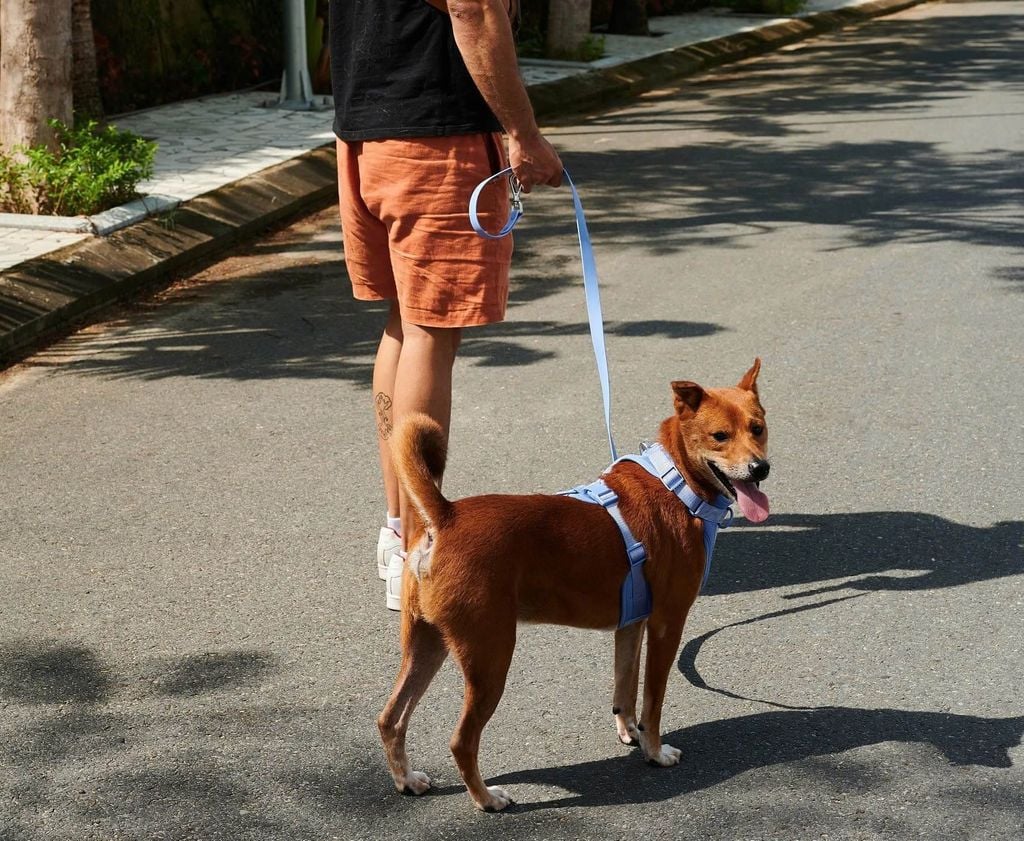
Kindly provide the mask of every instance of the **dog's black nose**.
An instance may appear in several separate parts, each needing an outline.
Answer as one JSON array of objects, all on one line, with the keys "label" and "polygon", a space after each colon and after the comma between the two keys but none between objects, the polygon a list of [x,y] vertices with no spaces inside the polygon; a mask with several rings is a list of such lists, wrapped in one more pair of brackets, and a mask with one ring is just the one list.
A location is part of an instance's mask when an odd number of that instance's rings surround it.
[{"label": "dog's black nose", "polygon": [[756,459],[749,464],[750,477],[752,481],[759,482],[764,480],[768,477],[770,470],[770,465],[768,461],[763,459]]}]

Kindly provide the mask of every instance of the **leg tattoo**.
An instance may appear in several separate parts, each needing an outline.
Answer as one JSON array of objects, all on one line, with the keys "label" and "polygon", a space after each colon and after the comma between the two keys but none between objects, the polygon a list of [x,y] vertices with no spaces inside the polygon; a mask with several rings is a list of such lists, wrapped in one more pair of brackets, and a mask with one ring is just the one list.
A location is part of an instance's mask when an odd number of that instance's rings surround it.
[{"label": "leg tattoo", "polygon": [[378,434],[381,440],[389,440],[393,430],[392,405],[392,400],[388,395],[383,392],[378,392],[375,397],[375,405]]}]

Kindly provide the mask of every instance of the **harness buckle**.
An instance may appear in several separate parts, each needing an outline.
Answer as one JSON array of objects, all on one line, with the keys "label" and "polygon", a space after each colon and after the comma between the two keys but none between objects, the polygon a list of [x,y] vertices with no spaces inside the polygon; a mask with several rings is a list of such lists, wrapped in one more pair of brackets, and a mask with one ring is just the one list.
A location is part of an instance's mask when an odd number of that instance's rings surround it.
[{"label": "harness buckle", "polygon": [[637,542],[631,546],[627,547],[627,554],[631,567],[644,563],[646,561],[647,555],[645,548],[641,542]]},{"label": "harness buckle", "polygon": [[685,484],[685,481],[674,465],[670,465],[659,478],[663,483],[674,495],[681,485]]}]

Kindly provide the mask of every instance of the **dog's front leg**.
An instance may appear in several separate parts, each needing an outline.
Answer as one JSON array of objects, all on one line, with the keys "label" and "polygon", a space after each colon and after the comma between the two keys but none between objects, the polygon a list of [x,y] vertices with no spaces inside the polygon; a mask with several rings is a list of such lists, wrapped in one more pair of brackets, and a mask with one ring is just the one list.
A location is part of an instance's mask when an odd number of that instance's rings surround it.
[{"label": "dog's front leg", "polygon": [[638,727],[640,745],[648,762],[665,767],[679,764],[681,753],[679,749],[661,742],[661,715],[668,678],[678,650],[684,622],[668,624],[651,620],[648,624],[647,653],[644,686],[644,702],[641,723]]},{"label": "dog's front leg", "polygon": [[621,743],[628,745],[637,745],[639,741],[636,718],[636,706],[639,676],[641,647],[646,621],[638,621],[615,631],[613,713],[615,717],[617,734]]}]

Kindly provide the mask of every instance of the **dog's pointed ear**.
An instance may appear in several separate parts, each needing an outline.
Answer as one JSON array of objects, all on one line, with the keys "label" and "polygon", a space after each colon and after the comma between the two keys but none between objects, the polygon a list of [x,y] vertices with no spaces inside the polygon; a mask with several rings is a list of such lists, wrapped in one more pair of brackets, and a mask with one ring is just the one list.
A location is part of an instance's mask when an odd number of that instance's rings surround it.
[{"label": "dog's pointed ear", "polygon": [[738,388],[752,392],[756,395],[758,393],[757,384],[757,379],[761,365],[761,359],[757,357],[750,369],[744,374],[738,385]]},{"label": "dog's pointed ear", "polygon": [[704,389],[696,383],[689,381],[672,381],[671,386],[674,396],[674,401],[677,414],[684,416],[697,411],[705,395]]}]

